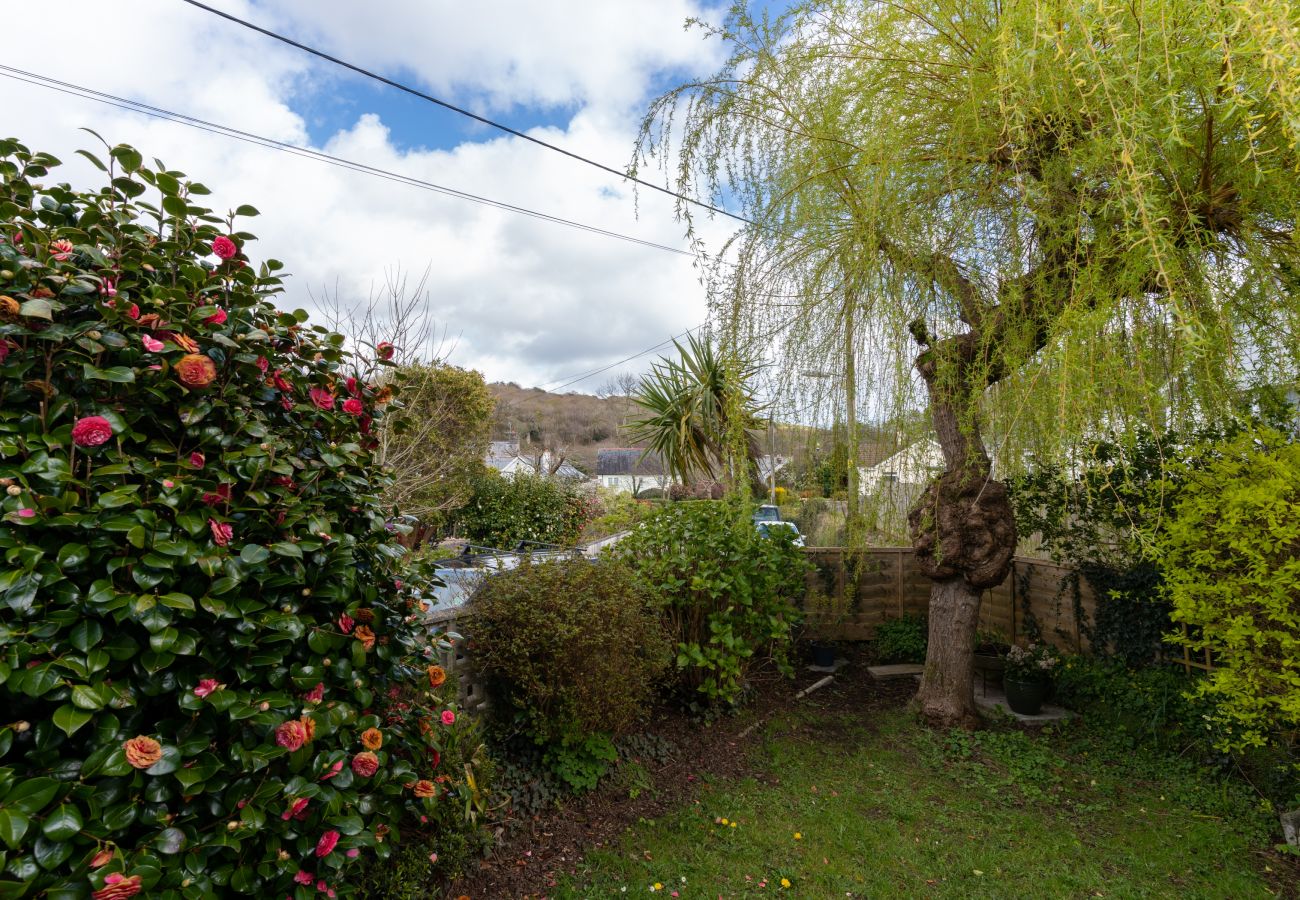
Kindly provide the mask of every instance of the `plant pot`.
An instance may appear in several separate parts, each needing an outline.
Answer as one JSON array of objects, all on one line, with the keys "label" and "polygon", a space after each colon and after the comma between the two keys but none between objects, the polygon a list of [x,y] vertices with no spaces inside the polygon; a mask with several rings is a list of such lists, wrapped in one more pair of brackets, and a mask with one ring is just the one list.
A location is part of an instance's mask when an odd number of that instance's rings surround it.
[{"label": "plant pot", "polygon": [[1048,697],[1052,687],[1051,681],[1017,681],[1010,678],[1004,678],[1003,685],[1008,705],[1013,712],[1024,715],[1036,715],[1040,713],[1042,705]]},{"label": "plant pot", "polygon": [[810,646],[813,665],[818,667],[829,668],[834,666],[836,655],[836,649],[835,645],[829,642],[819,641],[813,641]]}]

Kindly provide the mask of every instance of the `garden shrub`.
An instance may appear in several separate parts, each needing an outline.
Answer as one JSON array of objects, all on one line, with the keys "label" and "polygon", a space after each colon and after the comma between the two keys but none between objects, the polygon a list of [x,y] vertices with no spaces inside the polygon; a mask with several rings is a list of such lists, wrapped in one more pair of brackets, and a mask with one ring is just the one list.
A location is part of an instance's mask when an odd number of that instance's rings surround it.
[{"label": "garden shrub", "polygon": [[572,485],[559,480],[523,474],[504,478],[493,471],[475,479],[470,500],[455,515],[461,536],[476,544],[509,550],[522,541],[569,546],[576,544],[584,526],[595,514],[597,507],[595,500]]},{"label": "garden shrub", "polygon": [[625,731],[644,716],[661,675],[669,663],[670,647],[649,595],[634,579],[626,566],[612,559],[567,559],[533,562],[526,557],[518,568],[486,578],[475,594],[467,623],[476,669],[489,684],[504,730],[522,733],[532,742],[543,746],[547,765],[574,788],[590,788],[615,756],[611,737]]},{"label": "garden shrub", "polygon": [[1300,604],[1296,600],[1300,577],[1300,446],[1273,429],[1260,429],[1220,446],[1210,463],[1189,474],[1160,546],[1173,621],[1188,630],[1172,632],[1171,639],[1199,653],[1208,648],[1215,667],[1198,684],[1198,693],[1214,702],[1214,718],[1221,728],[1220,745],[1225,749],[1263,746],[1276,739],[1295,744],[1300,733]]},{"label": "garden shrub", "polygon": [[674,504],[654,514],[614,547],[614,553],[630,565],[644,585],[658,598],[668,629],[677,649],[676,660],[681,686],[694,697],[734,704],[741,696],[749,666],[757,659],[767,657],[789,672],[786,654],[799,613],[795,603],[805,592],[806,559],[787,528],[765,538],[754,527],[751,508],[731,502],[702,500]]},{"label": "garden shrub", "polygon": [[925,663],[928,644],[928,631],[926,617],[913,614],[907,614],[898,618],[885,621],[876,627],[874,643],[875,654],[880,663]]},{"label": "garden shrub", "polygon": [[195,202],[209,190],[121,145],[90,161],[106,171],[107,186],[89,194],[46,183],[58,161],[5,139],[0,146],[0,541],[6,564],[0,574],[0,762],[0,895],[107,898],[347,895],[354,859],[389,854],[407,818],[481,801],[481,788],[462,765],[455,708],[423,672],[431,638],[417,618],[410,573],[375,501],[384,481],[372,464],[372,431],[391,398],[374,381],[391,348],[380,345],[370,363],[344,350],[344,339],[274,307],[279,262],[250,263],[251,236],[234,223],[257,213],[249,206],[219,218]]}]

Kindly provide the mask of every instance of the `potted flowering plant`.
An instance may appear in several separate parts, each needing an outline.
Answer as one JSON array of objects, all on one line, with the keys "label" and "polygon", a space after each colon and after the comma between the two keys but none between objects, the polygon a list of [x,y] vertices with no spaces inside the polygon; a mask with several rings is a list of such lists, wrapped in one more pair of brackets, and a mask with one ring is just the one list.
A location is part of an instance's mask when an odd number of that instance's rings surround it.
[{"label": "potted flowering plant", "polygon": [[1013,712],[1028,715],[1037,715],[1051,690],[1053,674],[1060,661],[1052,648],[1039,644],[1031,644],[1027,647],[1012,646],[1006,655],[1003,682],[1008,705]]}]

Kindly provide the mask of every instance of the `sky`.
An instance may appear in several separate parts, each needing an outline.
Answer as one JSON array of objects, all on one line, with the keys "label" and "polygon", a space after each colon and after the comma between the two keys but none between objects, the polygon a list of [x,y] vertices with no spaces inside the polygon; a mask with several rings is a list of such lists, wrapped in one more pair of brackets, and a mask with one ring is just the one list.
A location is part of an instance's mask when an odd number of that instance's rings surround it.
[{"label": "sky", "polygon": [[[73,151],[103,149],[83,128],[96,130],[109,144],[127,143],[213,189],[211,205],[220,212],[248,203],[261,213],[241,226],[260,238],[248,251],[251,259],[279,258],[290,274],[284,307],[304,307],[316,317],[329,297],[356,309],[399,272],[411,287],[425,274],[426,309],[442,342],[427,349],[495,380],[556,389],[567,380],[645,350],[705,321],[707,300],[691,257],[587,233],[387,181],[0,76],[4,134],[65,161],[54,177],[83,188],[102,177]],[[178,0],[63,0],[54,30],[47,7],[25,3],[6,10],[5,65],[678,249],[687,247],[669,197],[632,189],[627,182],[322,61]],[[622,0],[612,3],[506,0],[480,4],[432,0],[208,0],[210,5],[622,171],[632,156],[637,127],[651,99],[669,87],[719,68],[724,47],[683,26],[689,17],[718,21],[722,7],[697,0]],[[657,352],[563,388],[593,392],[615,374],[645,370]],[[708,246],[719,247],[736,224],[722,218],[703,229]]]}]

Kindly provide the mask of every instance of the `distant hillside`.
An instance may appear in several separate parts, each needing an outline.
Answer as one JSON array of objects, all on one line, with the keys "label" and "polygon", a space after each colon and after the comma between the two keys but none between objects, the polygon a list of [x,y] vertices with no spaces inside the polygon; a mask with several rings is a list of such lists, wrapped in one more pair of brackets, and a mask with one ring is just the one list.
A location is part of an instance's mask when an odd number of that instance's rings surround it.
[{"label": "distant hillside", "polygon": [[597,449],[630,446],[622,429],[636,408],[626,396],[599,397],[580,393],[552,394],[537,388],[523,388],[514,383],[493,383],[488,386],[497,402],[493,425],[493,440],[517,439],[524,454],[546,451],[561,454],[589,476],[594,476]]},{"label": "distant hillside", "polygon": [[[523,388],[516,384],[499,382],[487,385],[497,402],[493,425],[492,440],[518,440],[523,455],[538,454],[546,450],[562,455],[589,476],[594,476],[597,451],[601,449],[633,446],[623,426],[638,417],[639,409],[627,396],[616,394],[601,397],[580,393],[555,394],[536,388]],[[832,442],[830,431],[805,426],[778,424],[773,439],[775,454],[803,458],[819,444],[829,447]],[[865,424],[862,428],[864,444],[876,436]],[[762,447],[764,453],[770,451],[764,439]]]}]

